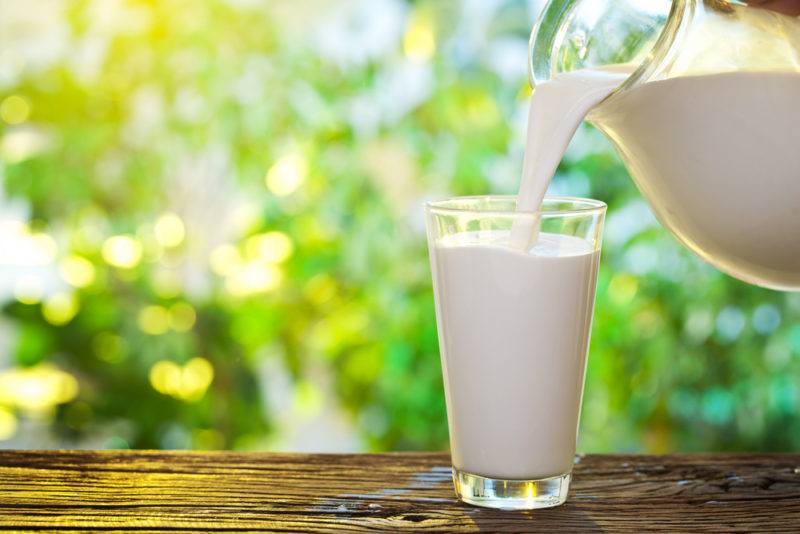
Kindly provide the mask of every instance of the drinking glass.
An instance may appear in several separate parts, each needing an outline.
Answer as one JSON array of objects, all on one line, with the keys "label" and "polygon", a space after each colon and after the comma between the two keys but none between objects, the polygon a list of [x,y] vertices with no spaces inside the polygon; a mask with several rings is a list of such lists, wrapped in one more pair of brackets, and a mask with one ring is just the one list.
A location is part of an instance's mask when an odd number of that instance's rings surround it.
[{"label": "drinking glass", "polygon": [[[446,398],[455,490],[461,500],[474,505],[504,509],[533,509],[560,505],[566,500],[572,472],[595,293],[596,277],[606,205],[600,201],[565,197],[546,197],[540,212],[517,212],[517,197],[505,196],[460,197],[428,203],[425,208],[441,358]],[[529,249],[513,247],[509,238],[513,226],[539,232]]]}]

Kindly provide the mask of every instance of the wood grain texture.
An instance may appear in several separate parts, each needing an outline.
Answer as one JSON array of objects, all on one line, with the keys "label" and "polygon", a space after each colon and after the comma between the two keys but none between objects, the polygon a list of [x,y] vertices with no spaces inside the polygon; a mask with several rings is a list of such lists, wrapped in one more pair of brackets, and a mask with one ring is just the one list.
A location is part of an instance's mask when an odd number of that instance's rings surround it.
[{"label": "wood grain texture", "polygon": [[458,502],[454,497],[448,455],[440,453],[399,453],[374,455],[262,454],[162,452],[0,451],[0,531],[140,531],[144,532],[219,531],[337,532],[358,531],[491,531],[634,532],[657,531],[684,532],[800,532],[800,455],[686,455],[652,456],[590,455],[578,458],[568,502],[559,508],[530,512],[503,512],[476,508]]}]

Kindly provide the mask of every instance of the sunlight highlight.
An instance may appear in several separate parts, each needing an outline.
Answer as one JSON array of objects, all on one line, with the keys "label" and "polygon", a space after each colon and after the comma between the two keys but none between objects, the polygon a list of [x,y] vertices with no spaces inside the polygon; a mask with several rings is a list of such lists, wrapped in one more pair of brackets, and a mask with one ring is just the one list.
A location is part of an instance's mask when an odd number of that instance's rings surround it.
[{"label": "sunlight highlight", "polygon": [[243,261],[241,255],[236,247],[230,244],[226,244],[218,247],[212,251],[209,260],[210,266],[213,272],[221,276],[227,276],[233,274]]},{"label": "sunlight highlight", "polygon": [[14,295],[17,301],[23,304],[31,305],[38,304],[43,296],[44,290],[43,283],[39,277],[32,275],[24,275],[17,279],[14,285]]},{"label": "sunlight highlight", "polygon": [[117,235],[109,238],[105,241],[102,247],[102,255],[104,260],[109,264],[116,267],[127,269],[133,268],[139,264],[141,260],[143,251],[142,245],[139,240],[131,236],[125,235]]},{"label": "sunlight highlight", "polygon": [[203,358],[197,357],[190,360],[183,366],[168,360],[160,360],[152,366],[149,373],[149,380],[152,387],[159,393],[189,402],[199,401],[204,396],[214,377],[213,367],[209,361]]},{"label": "sunlight highlight", "polygon": [[187,303],[181,302],[172,305],[169,309],[169,325],[175,332],[186,332],[192,329],[196,321],[196,313],[193,307]]},{"label": "sunlight highlight", "polygon": [[96,272],[92,263],[88,260],[80,256],[72,255],[62,259],[59,263],[59,272],[62,278],[70,285],[77,288],[83,288],[92,284],[95,280]]},{"label": "sunlight highlight", "polygon": [[292,241],[285,233],[278,231],[273,231],[255,235],[247,239],[245,243],[245,248],[247,255],[250,259],[260,260],[272,264],[282,263],[292,255],[294,248]]},{"label": "sunlight highlight", "polygon": [[75,295],[71,293],[59,292],[48,298],[42,305],[42,314],[46,321],[55,326],[61,326],[70,322],[79,311],[79,303]]},{"label": "sunlight highlight", "polygon": [[266,184],[270,191],[274,194],[281,197],[288,196],[297,190],[305,181],[308,171],[308,163],[301,153],[297,151],[293,151],[281,157],[268,171],[265,178]]},{"label": "sunlight highlight", "polygon": [[0,441],[7,440],[14,436],[16,434],[18,426],[17,418],[11,410],[0,406]]},{"label": "sunlight highlight", "polygon": [[638,282],[635,277],[625,274],[618,274],[613,277],[608,288],[608,294],[611,301],[618,305],[624,305],[630,303],[634,298],[638,290]]},{"label": "sunlight highlight", "polygon": [[225,285],[226,290],[233,296],[241,297],[248,296],[269,291],[278,287],[282,281],[283,277],[283,273],[278,267],[260,262],[255,261],[245,264],[234,273],[227,277]]},{"label": "sunlight highlight", "polygon": [[413,17],[409,26],[403,38],[403,51],[405,55],[411,59],[419,61],[426,61],[430,59],[435,52],[436,47],[435,36],[433,26],[429,18],[417,15]]},{"label": "sunlight highlight", "polygon": [[53,142],[52,136],[47,130],[40,128],[26,127],[28,128],[7,129],[0,141],[0,156],[5,160],[4,163],[18,163],[35,156],[45,151],[52,146]]},{"label": "sunlight highlight", "polygon": [[160,245],[166,248],[171,248],[176,247],[184,241],[185,237],[185,227],[181,218],[177,215],[173,213],[166,213],[159,218],[154,227],[154,231],[156,239]]},{"label": "sunlight highlight", "polygon": [[0,104],[0,118],[6,123],[10,125],[20,124],[26,121],[29,117],[31,109],[30,104],[26,99],[18,95],[10,95],[3,100]]},{"label": "sunlight highlight", "polygon": [[150,305],[141,309],[137,318],[137,323],[141,331],[150,335],[161,335],[165,333],[169,330],[170,320],[170,315],[167,309],[162,306],[154,305]]},{"label": "sunlight highlight", "polygon": [[537,484],[529,481],[526,485],[526,497],[529,501],[535,499],[538,495],[538,489]]},{"label": "sunlight highlight", "polygon": [[42,413],[57,405],[69,402],[78,396],[79,388],[77,380],[70,374],[57,368],[51,364],[41,364],[30,368],[13,368],[0,372],[0,404],[17,407],[31,412]]}]

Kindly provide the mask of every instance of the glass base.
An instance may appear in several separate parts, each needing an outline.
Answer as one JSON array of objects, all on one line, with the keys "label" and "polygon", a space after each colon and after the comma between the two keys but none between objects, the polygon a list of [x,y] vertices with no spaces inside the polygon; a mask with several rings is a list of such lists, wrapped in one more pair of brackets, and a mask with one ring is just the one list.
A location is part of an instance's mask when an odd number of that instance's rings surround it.
[{"label": "glass base", "polygon": [[453,468],[453,476],[456,492],[460,500],[469,504],[484,507],[508,510],[527,510],[553,507],[563,504],[566,500],[572,475],[568,474],[537,480],[495,479],[472,474]]}]

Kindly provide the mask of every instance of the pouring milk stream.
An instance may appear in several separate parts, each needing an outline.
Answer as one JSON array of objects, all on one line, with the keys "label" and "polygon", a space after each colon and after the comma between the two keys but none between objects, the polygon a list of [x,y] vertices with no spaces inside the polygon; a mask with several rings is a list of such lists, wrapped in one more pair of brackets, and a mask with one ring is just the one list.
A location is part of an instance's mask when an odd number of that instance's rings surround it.
[{"label": "pouring milk stream", "polygon": [[[617,65],[599,69],[588,69],[566,73],[537,87],[530,101],[527,139],[518,199],[518,211],[535,212],[539,209],[547,188],[570,141],[588,112],[615,90],[633,70],[632,66]],[[529,220],[521,219],[512,228],[511,243],[515,248],[528,249],[536,242],[538,234],[538,222],[533,218]]]}]

